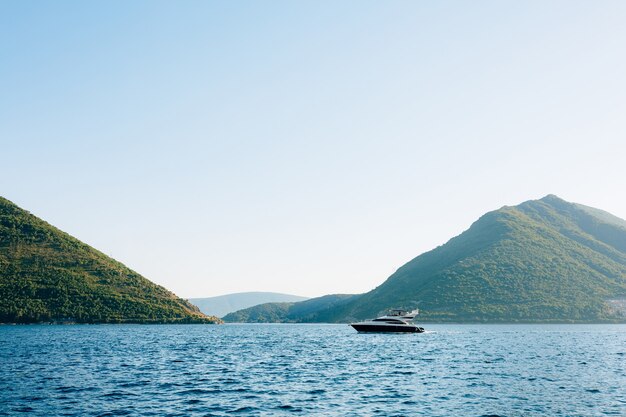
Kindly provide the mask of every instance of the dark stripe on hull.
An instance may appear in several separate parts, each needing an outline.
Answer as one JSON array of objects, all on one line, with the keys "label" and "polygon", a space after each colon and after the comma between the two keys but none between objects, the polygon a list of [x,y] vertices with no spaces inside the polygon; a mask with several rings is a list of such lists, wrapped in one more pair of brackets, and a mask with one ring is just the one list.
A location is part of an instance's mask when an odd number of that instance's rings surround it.
[{"label": "dark stripe on hull", "polygon": [[415,326],[383,326],[369,325],[351,324],[352,327],[359,332],[385,333],[420,333],[424,331],[422,328]]}]

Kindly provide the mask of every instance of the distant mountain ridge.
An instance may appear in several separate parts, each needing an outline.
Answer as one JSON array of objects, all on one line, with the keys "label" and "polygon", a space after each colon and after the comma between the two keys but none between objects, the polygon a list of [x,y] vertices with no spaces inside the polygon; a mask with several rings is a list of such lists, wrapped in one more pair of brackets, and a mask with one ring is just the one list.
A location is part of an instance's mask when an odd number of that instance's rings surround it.
[{"label": "distant mountain ridge", "polygon": [[[324,311],[323,319],[310,311],[305,315],[289,314],[288,321],[315,321],[344,322],[376,316],[391,308],[421,308],[418,320],[445,322],[626,322],[626,221],[604,211],[565,201],[552,194],[538,200],[528,201],[513,207],[506,206],[483,215],[466,231],[442,245],[415,258],[401,267],[377,288]],[[265,316],[257,315],[255,320],[266,320]]]},{"label": "distant mountain ridge", "polygon": [[45,222],[0,196],[0,323],[74,322],[81,323],[216,323],[221,321],[217,318],[204,315],[194,306],[164,288],[153,283],[120,263]]},{"label": "distant mountain ridge", "polygon": [[222,317],[233,312],[261,304],[273,302],[286,303],[290,303],[307,300],[307,297],[271,292],[243,292],[241,293],[235,293],[212,297],[202,298],[191,298],[187,300],[198,307],[204,314]]},{"label": "distant mountain ridge", "polygon": [[323,322],[332,319],[333,309],[346,303],[358,295],[342,294],[334,294],[315,298],[300,302],[271,302],[254,306],[231,313],[223,317],[224,321],[229,322],[241,322],[274,323],[279,322],[288,323],[311,322]]}]

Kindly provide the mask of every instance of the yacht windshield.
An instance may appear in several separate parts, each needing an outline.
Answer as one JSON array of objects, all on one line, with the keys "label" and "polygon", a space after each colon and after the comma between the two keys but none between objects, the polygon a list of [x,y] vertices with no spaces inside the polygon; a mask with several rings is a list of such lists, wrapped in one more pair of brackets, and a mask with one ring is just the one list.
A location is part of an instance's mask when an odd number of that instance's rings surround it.
[{"label": "yacht windshield", "polygon": [[401,320],[386,318],[378,318],[371,321],[378,322],[384,322],[394,324],[404,324],[406,323]]}]

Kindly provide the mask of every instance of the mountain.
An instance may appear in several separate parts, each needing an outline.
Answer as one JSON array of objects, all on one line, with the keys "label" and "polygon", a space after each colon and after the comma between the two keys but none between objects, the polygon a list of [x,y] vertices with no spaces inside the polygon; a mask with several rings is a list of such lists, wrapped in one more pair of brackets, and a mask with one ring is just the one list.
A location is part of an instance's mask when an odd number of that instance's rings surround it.
[{"label": "mountain", "polygon": [[218,323],[219,319],[203,315],[197,308],[164,288],[153,283],[120,263],[52,226],[0,196],[0,323],[71,322],[96,323],[114,323],[123,322],[146,323]]},{"label": "mountain", "polygon": [[309,298],[287,294],[268,292],[245,292],[243,293],[236,293],[213,297],[205,298],[191,298],[187,300],[195,305],[205,314],[221,317],[233,312],[261,304],[273,302],[290,303],[307,300]]},{"label": "mountain", "polygon": [[229,322],[244,322],[267,323],[325,322],[331,320],[334,309],[352,300],[357,295],[339,294],[335,294],[315,298],[299,302],[275,302],[258,305],[231,313],[224,317],[224,321]]},{"label": "mountain", "polygon": [[371,291],[325,311],[322,319],[310,311],[303,315],[288,314],[288,321],[304,321],[312,317],[314,321],[345,322],[377,316],[390,308],[413,308],[419,306],[421,313],[417,320],[445,322],[626,322],[626,221],[601,210],[567,202],[553,195],[549,195],[539,200],[529,201],[513,207],[506,206],[482,216],[467,230],[445,244],[419,256],[404,265],[379,286]]}]

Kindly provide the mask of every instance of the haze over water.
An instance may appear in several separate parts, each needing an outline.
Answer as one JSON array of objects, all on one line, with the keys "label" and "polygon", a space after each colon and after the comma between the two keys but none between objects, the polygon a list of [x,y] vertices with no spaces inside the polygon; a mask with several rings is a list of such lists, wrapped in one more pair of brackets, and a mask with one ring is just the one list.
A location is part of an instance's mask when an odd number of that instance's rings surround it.
[{"label": "haze over water", "polygon": [[626,411],[626,325],[431,325],[423,335],[356,334],[348,325],[303,325],[143,326],[139,325],[61,326],[0,326],[0,415],[137,416],[259,416],[290,415],[357,416],[370,415],[393,416],[435,416],[624,415]]}]

